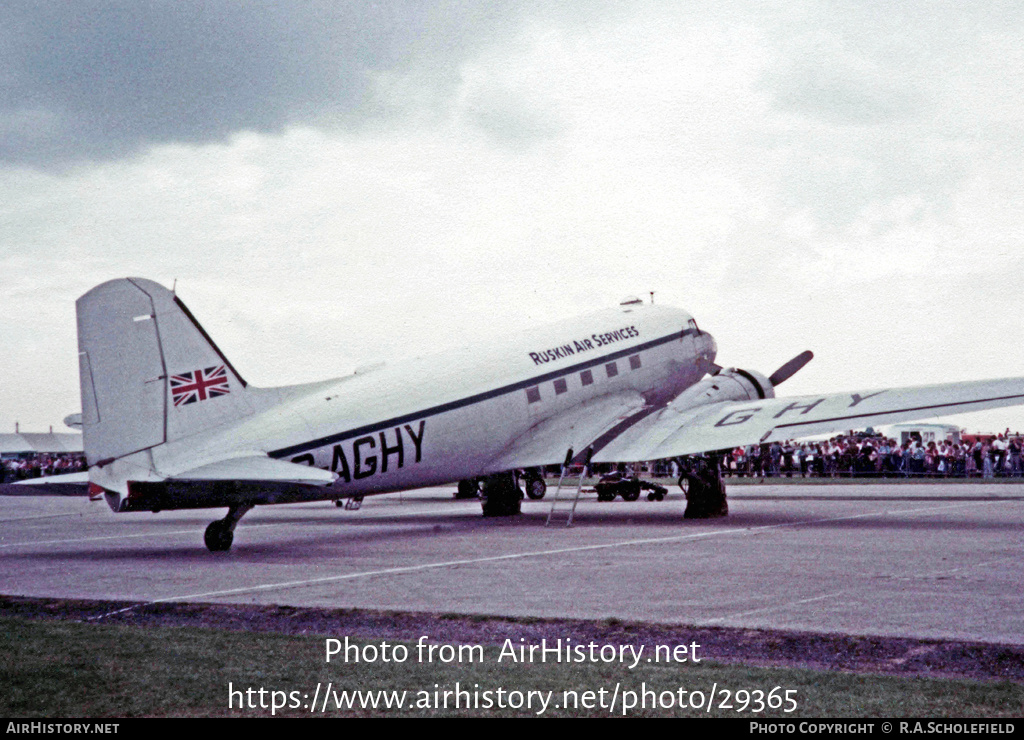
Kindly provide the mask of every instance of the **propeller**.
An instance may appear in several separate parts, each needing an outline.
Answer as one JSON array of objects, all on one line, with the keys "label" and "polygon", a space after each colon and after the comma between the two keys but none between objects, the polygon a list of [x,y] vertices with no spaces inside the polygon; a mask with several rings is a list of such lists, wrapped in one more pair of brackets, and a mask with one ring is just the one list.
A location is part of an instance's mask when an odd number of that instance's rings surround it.
[{"label": "propeller", "polygon": [[768,379],[773,387],[778,386],[805,366],[813,357],[813,353],[809,350],[803,352],[790,360],[775,371]]}]

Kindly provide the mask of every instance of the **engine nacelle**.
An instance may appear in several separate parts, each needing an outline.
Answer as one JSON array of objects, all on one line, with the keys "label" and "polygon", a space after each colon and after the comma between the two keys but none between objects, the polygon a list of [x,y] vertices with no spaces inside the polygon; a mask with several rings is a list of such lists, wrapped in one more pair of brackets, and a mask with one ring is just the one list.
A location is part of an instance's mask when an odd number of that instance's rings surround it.
[{"label": "engine nacelle", "polygon": [[761,399],[775,397],[774,388],[767,378],[758,372],[732,368],[722,370],[716,375],[705,378],[687,389],[672,402],[672,407],[681,410],[724,401],[755,401]]}]

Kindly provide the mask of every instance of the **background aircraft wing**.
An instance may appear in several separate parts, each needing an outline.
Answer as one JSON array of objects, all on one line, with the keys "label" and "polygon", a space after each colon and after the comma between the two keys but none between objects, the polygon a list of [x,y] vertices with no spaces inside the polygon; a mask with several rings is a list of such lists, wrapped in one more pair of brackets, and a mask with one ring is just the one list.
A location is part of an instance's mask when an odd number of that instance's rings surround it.
[{"label": "background aircraft wing", "polygon": [[639,421],[597,452],[594,462],[626,462],[658,459],[754,444],[864,428],[877,425],[1015,405],[1024,404],[1024,378],[1006,379],[782,398],[773,398],[742,402],[728,401],[687,408],[676,408],[671,404]]},{"label": "background aircraft wing", "polygon": [[643,413],[646,409],[644,399],[639,393],[631,391],[604,396],[593,399],[540,422],[515,440],[492,461],[488,469],[513,469],[560,463],[564,460],[567,449],[571,447],[577,455],[583,453],[588,446],[603,436],[613,432],[617,426],[626,424],[634,415]]}]

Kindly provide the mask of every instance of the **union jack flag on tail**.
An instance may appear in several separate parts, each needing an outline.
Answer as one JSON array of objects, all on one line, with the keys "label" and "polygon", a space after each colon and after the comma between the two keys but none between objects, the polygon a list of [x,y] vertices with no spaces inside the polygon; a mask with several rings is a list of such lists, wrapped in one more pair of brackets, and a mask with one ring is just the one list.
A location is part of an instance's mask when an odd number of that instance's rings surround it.
[{"label": "union jack flag on tail", "polygon": [[230,394],[230,389],[224,364],[172,376],[170,380],[170,387],[174,406],[178,407],[211,398]]}]

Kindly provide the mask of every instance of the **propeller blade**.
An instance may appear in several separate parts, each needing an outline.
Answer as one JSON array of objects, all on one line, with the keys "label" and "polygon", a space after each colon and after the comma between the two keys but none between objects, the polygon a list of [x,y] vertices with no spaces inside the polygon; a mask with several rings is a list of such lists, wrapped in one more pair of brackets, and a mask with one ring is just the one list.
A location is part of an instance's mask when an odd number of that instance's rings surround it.
[{"label": "propeller blade", "polygon": [[768,379],[772,386],[778,386],[806,365],[813,357],[812,351],[804,351],[777,369]]}]

